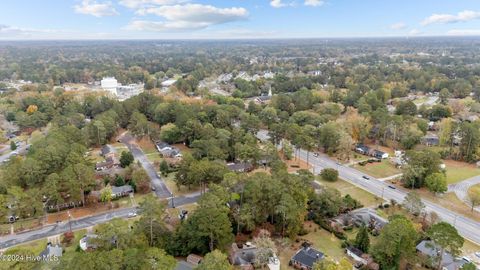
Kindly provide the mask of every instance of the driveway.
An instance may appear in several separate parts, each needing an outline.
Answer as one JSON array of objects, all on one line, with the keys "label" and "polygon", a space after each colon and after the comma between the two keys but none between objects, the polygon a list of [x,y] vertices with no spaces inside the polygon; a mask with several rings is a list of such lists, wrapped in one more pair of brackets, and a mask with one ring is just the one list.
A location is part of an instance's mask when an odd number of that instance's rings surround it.
[{"label": "driveway", "polygon": [[[471,206],[471,205],[468,199],[468,192],[469,188],[475,185],[480,184],[480,175],[478,175],[463,181],[455,183],[456,184],[450,184],[448,187],[448,192],[455,192],[456,196],[461,200],[465,202],[467,205]],[[475,210],[480,212],[480,206],[474,208]]]},{"label": "driveway", "polygon": [[135,143],[134,138],[127,132],[120,135],[119,140],[122,143],[127,146],[130,151],[134,156],[135,160],[139,161],[144,169],[145,169],[151,180],[151,184],[155,189],[155,194],[160,198],[168,198],[172,196],[172,194],[161,178],[157,173],[156,169],[143,152]]}]

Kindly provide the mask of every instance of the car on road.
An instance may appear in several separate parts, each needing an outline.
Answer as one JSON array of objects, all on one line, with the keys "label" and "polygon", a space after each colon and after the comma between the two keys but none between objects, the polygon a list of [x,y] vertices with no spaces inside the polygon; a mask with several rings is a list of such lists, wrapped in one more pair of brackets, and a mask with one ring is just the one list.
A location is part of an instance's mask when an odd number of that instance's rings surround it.
[{"label": "car on road", "polygon": [[363,179],[370,180],[370,178],[369,177],[364,175],[365,176],[362,176]]},{"label": "car on road", "polygon": [[136,217],[137,215],[137,213],[135,212],[129,212],[127,216],[130,218],[132,217]]},{"label": "car on road", "polygon": [[391,189],[396,189],[396,187],[391,185],[389,185],[387,186]]},{"label": "car on road", "polygon": [[151,189],[152,191],[156,191],[156,190],[155,186],[152,186]]},{"label": "car on road", "polygon": [[476,255],[479,259],[480,257],[480,251],[476,252],[475,253],[475,257]]},{"label": "car on road", "polygon": [[314,157],[318,157],[319,155],[320,154],[316,152],[314,153],[313,154]]}]

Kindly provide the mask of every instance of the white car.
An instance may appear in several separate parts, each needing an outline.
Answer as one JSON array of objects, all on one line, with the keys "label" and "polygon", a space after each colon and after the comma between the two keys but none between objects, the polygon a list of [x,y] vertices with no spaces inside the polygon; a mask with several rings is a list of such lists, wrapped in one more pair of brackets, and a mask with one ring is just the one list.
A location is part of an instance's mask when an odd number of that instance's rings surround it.
[{"label": "white car", "polygon": [[479,252],[475,252],[475,255],[480,258],[480,250]]},{"label": "white car", "polygon": [[131,218],[132,217],[136,217],[137,215],[137,213],[135,212],[130,212],[129,214],[128,212],[128,217]]}]

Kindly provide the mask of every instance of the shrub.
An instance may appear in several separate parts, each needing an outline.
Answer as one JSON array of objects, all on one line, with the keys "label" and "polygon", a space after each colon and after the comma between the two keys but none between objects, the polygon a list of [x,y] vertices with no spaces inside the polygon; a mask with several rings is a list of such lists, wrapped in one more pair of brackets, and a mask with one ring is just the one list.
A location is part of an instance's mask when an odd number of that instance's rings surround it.
[{"label": "shrub", "polygon": [[330,182],[333,182],[338,180],[338,171],[332,168],[326,168],[321,171],[320,175],[322,178],[323,179]]}]

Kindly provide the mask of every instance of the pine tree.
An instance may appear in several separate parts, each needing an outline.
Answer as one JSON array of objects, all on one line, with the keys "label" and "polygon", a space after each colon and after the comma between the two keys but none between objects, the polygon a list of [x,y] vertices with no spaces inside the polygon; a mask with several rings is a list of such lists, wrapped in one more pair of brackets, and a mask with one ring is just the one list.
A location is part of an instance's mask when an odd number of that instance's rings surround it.
[{"label": "pine tree", "polygon": [[367,253],[369,249],[370,243],[368,231],[366,227],[367,226],[362,226],[356,236],[354,246],[362,251],[362,252]]}]

